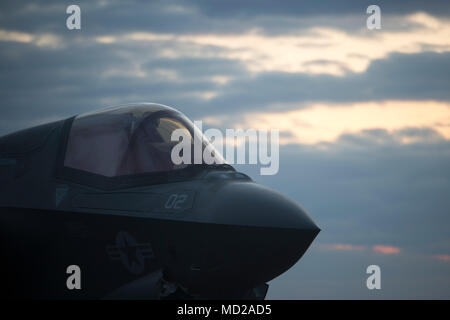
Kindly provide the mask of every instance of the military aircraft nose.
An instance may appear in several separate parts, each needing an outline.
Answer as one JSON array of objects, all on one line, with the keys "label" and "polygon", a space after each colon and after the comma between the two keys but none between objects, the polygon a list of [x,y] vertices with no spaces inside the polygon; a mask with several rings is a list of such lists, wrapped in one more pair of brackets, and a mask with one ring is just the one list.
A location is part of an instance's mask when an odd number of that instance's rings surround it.
[{"label": "military aircraft nose", "polygon": [[211,218],[213,223],[223,227],[211,228],[210,240],[216,239],[220,244],[217,249],[230,252],[229,258],[235,261],[228,261],[228,268],[235,268],[234,272],[228,269],[229,274],[234,274],[241,279],[245,278],[251,285],[260,284],[269,281],[287,270],[299,260],[317,235],[320,230],[307,212],[291,199],[277,192],[258,184],[246,182],[237,182],[224,185],[218,193],[210,202]]},{"label": "military aircraft nose", "polygon": [[245,182],[228,183],[215,195],[214,200],[210,202],[212,212],[214,212],[212,218],[214,223],[259,227],[282,228],[294,229],[308,231],[320,231],[320,230],[306,211],[295,202],[289,198],[273,190],[258,184]]}]

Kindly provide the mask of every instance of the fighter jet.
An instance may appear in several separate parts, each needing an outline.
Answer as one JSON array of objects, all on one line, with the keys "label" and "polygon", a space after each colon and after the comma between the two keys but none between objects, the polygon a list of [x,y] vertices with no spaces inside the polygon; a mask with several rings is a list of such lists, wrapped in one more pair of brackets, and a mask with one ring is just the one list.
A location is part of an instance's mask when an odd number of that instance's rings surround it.
[{"label": "fighter jet", "polygon": [[[176,142],[171,140],[171,133],[178,128],[184,130],[194,138],[198,131],[190,120],[177,110],[160,104],[142,103],[109,108],[42,125],[0,137],[0,223],[2,292],[11,298],[54,299],[264,299],[268,289],[268,282],[291,268],[302,256],[320,231],[308,213],[292,200],[277,192],[253,182],[251,178],[223,162],[211,164],[174,164],[171,160],[171,150]],[[202,138],[203,147],[209,147],[207,138]]]}]

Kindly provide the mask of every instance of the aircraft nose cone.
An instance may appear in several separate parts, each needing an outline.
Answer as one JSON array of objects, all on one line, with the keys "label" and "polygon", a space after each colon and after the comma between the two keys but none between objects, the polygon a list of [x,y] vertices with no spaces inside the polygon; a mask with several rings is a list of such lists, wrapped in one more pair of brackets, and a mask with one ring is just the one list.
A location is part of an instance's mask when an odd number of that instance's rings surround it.
[{"label": "aircraft nose cone", "polygon": [[233,274],[242,281],[247,281],[249,285],[256,285],[269,281],[289,269],[301,258],[320,230],[307,212],[291,199],[277,192],[263,186],[252,183],[230,183],[223,187],[215,198],[210,201],[211,218],[215,224],[224,226],[215,230],[211,229],[210,240],[215,238],[220,244],[217,249],[230,252],[229,257],[233,261],[229,261],[228,267],[236,270],[227,270],[228,274]]},{"label": "aircraft nose cone", "polygon": [[294,229],[308,231],[320,231],[308,213],[294,201],[287,197],[275,191],[263,186],[253,183],[239,182],[241,183],[231,183],[221,188],[211,203],[214,214],[213,218],[215,223],[259,227],[282,228]]}]

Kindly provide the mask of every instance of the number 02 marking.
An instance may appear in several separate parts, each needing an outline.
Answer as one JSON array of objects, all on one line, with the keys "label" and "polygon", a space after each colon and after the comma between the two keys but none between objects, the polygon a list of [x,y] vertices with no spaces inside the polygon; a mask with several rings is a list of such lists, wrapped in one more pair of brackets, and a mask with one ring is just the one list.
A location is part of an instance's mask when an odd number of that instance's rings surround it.
[{"label": "number 02 marking", "polygon": [[180,206],[186,201],[188,197],[187,194],[171,194],[167,200],[165,204],[165,208],[168,209],[179,209],[183,208]]}]

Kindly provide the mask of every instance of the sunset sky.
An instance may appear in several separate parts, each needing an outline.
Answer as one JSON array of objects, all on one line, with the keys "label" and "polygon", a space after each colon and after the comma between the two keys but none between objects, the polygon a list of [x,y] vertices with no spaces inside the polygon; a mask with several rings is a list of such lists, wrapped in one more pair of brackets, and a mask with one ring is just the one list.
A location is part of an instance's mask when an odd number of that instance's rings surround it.
[{"label": "sunset sky", "polygon": [[[268,297],[273,299],[370,298],[450,298],[450,2],[446,1],[277,1],[271,0],[249,1],[128,1],[0,1],[0,134],[116,104],[146,101],[173,106],[194,120],[203,120],[209,127],[228,128],[280,129],[280,172],[274,176],[260,176],[258,166],[238,166],[256,181],[291,196],[312,215],[322,231],[304,257],[295,267],[271,282]],[[382,290],[367,290],[365,269],[372,264],[380,265],[382,274]],[[66,6],[77,3],[81,9],[81,30],[66,29]],[[366,9],[372,3],[381,7],[382,25],[381,30],[368,30]]]}]

